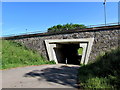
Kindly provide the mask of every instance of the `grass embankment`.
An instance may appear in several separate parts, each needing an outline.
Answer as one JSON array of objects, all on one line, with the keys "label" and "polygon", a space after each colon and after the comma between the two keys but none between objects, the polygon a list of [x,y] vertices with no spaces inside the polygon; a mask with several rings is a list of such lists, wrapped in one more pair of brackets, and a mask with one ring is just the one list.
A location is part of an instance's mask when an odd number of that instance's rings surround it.
[{"label": "grass embankment", "polygon": [[2,52],[2,67],[0,69],[6,69],[16,67],[18,67],[30,65],[35,65],[48,64],[52,64],[55,62],[52,62],[45,60],[45,58],[41,56],[36,52],[28,49],[22,45],[18,43],[12,41],[2,40],[2,49],[0,49],[1,50],[0,52]]},{"label": "grass embankment", "polygon": [[113,50],[110,52],[108,52],[98,58],[96,62],[86,65],[82,66],[79,70],[79,77],[80,87],[83,88],[115,88],[113,89],[118,88],[120,88],[120,47],[119,49]]}]

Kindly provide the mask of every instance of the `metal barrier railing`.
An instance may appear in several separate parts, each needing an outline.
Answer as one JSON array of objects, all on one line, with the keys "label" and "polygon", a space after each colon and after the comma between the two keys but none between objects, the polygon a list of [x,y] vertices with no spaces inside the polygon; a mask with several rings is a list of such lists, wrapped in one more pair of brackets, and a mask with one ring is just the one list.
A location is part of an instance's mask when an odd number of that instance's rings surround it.
[{"label": "metal barrier railing", "polygon": [[[21,33],[15,34],[5,35],[2,37],[8,37],[13,36],[22,35],[33,34],[42,33],[46,33],[48,31],[46,30],[45,29],[46,32],[39,31],[31,32]],[[91,28],[98,27],[107,26],[120,25],[120,22],[115,22],[117,23],[110,23],[104,24],[92,25],[88,25],[87,28]]]},{"label": "metal barrier railing", "polygon": [[90,28],[97,27],[106,26],[119,25],[120,25],[120,22],[115,22],[117,23],[110,23],[104,24],[92,25],[87,26]]}]

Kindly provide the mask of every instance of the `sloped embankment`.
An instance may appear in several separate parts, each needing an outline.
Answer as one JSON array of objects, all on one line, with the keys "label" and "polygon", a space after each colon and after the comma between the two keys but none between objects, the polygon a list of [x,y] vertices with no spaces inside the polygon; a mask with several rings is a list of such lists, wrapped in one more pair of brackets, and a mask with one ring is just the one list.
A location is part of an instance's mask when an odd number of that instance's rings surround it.
[{"label": "sloped embankment", "polygon": [[119,90],[120,86],[120,48],[115,49],[117,50],[113,50],[110,52],[103,53],[105,54],[99,57],[98,58],[96,62],[80,67],[79,72],[79,79],[80,87],[83,88],[118,88]]},{"label": "sloped embankment", "polygon": [[2,49],[0,49],[1,50],[0,52],[2,52],[2,67],[0,69],[4,69],[16,67],[31,65],[35,65],[48,64],[52,64],[55,62],[50,62],[46,60],[45,59],[44,57],[40,55],[36,52],[28,49],[24,46],[18,43],[11,41],[6,40],[2,40]]}]

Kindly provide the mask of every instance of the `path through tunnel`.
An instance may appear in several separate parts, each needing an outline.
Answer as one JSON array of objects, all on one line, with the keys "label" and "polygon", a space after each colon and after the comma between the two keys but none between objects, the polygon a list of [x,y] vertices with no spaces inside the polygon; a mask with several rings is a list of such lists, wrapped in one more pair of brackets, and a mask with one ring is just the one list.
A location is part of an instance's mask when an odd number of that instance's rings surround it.
[{"label": "path through tunnel", "polygon": [[79,47],[80,49],[79,43],[67,43],[65,44],[57,44],[57,48],[54,48],[55,54],[56,52],[56,57],[58,61],[58,63],[64,63],[65,65],[67,59],[67,64],[71,64],[80,65],[80,63],[82,55],[79,55],[78,52]]}]

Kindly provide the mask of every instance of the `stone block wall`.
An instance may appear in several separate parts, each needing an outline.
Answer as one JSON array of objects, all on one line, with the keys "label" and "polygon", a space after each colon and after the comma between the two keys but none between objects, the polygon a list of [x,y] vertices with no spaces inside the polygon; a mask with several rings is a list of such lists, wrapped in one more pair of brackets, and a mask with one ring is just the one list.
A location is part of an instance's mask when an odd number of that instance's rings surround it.
[{"label": "stone block wall", "polygon": [[90,62],[96,59],[96,57],[100,55],[102,52],[111,51],[109,50],[114,49],[118,47],[119,45],[119,35],[120,30],[119,28],[115,29],[114,28],[110,29],[106,29],[94,30],[81,31],[77,31],[70,33],[69,33],[50,35],[39,36],[39,35],[35,37],[28,37],[19,39],[17,38],[11,39],[17,42],[20,42],[21,43],[27,47],[33,50],[36,50],[37,51],[47,59],[48,58],[47,55],[46,47],[44,41],[44,40],[49,39],[73,39],[88,38],[93,38],[94,36],[94,42],[92,48],[92,50],[90,54],[89,61]]}]

